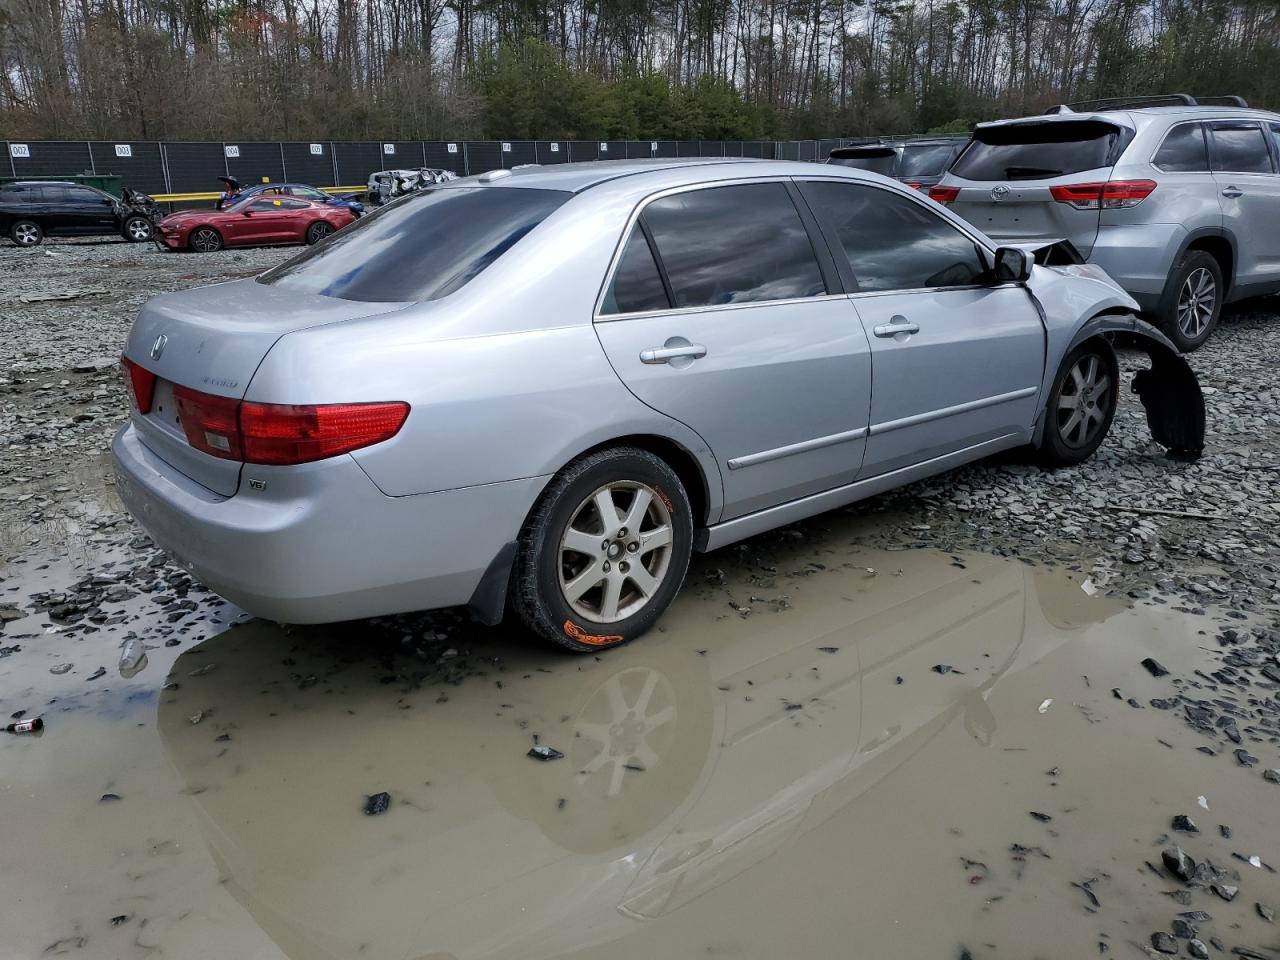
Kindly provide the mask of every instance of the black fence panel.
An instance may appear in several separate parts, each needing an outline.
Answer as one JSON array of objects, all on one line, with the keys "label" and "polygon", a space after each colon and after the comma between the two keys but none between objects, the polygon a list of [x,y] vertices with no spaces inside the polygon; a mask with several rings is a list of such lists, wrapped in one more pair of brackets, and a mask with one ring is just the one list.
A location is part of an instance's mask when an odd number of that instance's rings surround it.
[{"label": "black fence panel", "polygon": [[817,145],[818,153],[817,159],[821,161],[825,160],[829,155],[831,151],[841,146],[841,141],[837,139],[826,139],[819,140]]},{"label": "black fence panel", "polygon": [[92,173],[91,159],[87,144],[83,141],[53,142],[29,142],[13,141],[8,144],[9,169],[4,169],[2,174],[33,178],[52,178]]},{"label": "black fence panel", "polygon": [[[338,186],[355,186],[367,183],[369,175],[380,170],[401,168],[410,164],[402,164],[396,156],[383,156],[381,144],[376,142],[348,142],[333,142],[337,170]],[[413,163],[414,168],[421,163]]]},{"label": "black fence panel", "polygon": [[281,182],[284,178],[284,172],[280,142],[250,142],[232,143],[228,142],[223,145],[228,173],[244,186],[268,182]]},{"label": "black fence panel", "polygon": [[678,143],[675,141],[657,141],[658,148],[655,156],[663,158],[673,158],[678,156]]},{"label": "black fence panel", "polygon": [[284,179],[290,182],[307,184],[318,187],[340,185],[335,182],[332,148],[328,142],[287,142],[282,144],[284,163]]},{"label": "black fence panel", "polygon": [[502,157],[501,142],[489,141],[476,141],[466,143],[467,172],[472,176],[503,167]]},{"label": "black fence panel", "polygon": [[759,141],[746,141],[741,143],[741,154],[742,157],[772,159],[773,155],[772,143],[766,143]]},{"label": "black fence panel", "polygon": [[[422,141],[381,141],[380,146],[385,169],[401,168],[416,169],[425,165],[423,146]],[[388,147],[392,152],[388,153]]]},{"label": "black fence panel", "polygon": [[227,166],[223,151],[223,144],[211,142],[184,142],[180,143],[166,143],[164,148],[169,172],[170,191],[176,193],[221,191],[222,185],[216,178],[227,175]]},{"label": "black fence panel", "polygon": [[799,160],[813,162],[817,157],[817,141],[800,141],[798,145],[799,149]]},{"label": "black fence panel", "polygon": [[624,146],[625,156],[630,159],[640,159],[649,158],[655,155],[651,148],[652,141],[625,141]]},{"label": "black fence panel", "polygon": [[435,169],[442,169],[449,170],[459,175],[465,175],[465,156],[462,142],[458,141],[424,142],[424,151],[426,159],[426,166]]},{"label": "black fence panel", "polygon": [[599,159],[598,141],[582,141],[578,140],[568,142],[569,158],[571,162],[593,161]]},{"label": "black fence panel", "polygon": [[700,156],[699,141],[676,141],[676,156],[681,157],[696,157]]},{"label": "black fence panel", "polygon": [[604,160],[619,160],[627,158],[627,146],[626,141],[619,140],[601,141],[599,159]]},{"label": "black fence panel", "polygon": [[538,163],[545,165],[564,163],[569,161],[567,145],[565,141],[537,141],[535,146]]},{"label": "black fence panel", "polygon": [[702,140],[698,142],[698,156],[705,157],[717,157],[724,156],[724,145],[722,141],[716,141]]},{"label": "black fence panel", "polygon": [[122,143],[96,142],[89,144],[94,172],[99,175],[112,175],[121,177],[123,185],[149,194],[168,193],[159,143],[155,142],[144,142],[134,141]]},{"label": "black fence panel", "polygon": [[532,164],[538,163],[538,155],[534,141],[511,141],[504,143],[504,148],[509,145],[509,149],[504,149],[502,157],[502,166],[509,168],[519,165]]},{"label": "black fence panel", "polygon": [[798,142],[792,141],[790,142],[779,142],[775,144],[776,152],[775,159],[784,160],[799,160],[799,146]]}]

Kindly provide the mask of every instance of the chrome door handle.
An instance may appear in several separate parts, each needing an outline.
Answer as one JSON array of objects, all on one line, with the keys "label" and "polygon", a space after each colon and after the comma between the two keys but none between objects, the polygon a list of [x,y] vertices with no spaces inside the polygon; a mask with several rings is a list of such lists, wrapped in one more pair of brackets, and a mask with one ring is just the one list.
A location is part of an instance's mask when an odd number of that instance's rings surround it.
[{"label": "chrome door handle", "polygon": [[919,325],[913,322],[903,320],[900,322],[894,322],[887,324],[878,325],[873,328],[874,335],[879,338],[892,338],[899,334],[914,334],[919,332]]},{"label": "chrome door handle", "polygon": [[1222,196],[1229,198],[1237,198],[1243,195],[1243,191],[1231,184],[1222,190]]},{"label": "chrome door handle", "polygon": [[648,364],[655,364],[666,363],[673,359],[680,358],[687,358],[698,359],[706,356],[707,350],[704,345],[696,344],[654,348],[642,350],[639,356],[642,362]]}]

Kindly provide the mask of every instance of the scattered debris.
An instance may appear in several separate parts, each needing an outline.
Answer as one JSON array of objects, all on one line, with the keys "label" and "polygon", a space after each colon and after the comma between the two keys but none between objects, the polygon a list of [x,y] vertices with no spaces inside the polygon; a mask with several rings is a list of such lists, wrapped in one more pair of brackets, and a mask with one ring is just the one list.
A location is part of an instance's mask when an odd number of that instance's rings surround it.
[{"label": "scattered debris", "polygon": [[554,748],[544,745],[535,745],[529,749],[526,755],[537,760],[546,761],[563,758],[564,754],[560,751]]},{"label": "scattered debris", "polygon": [[1153,677],[1159,678],[1168,675],[1169,671],[1161,664],[1153,658],[1149,657],[1142,660],[1140,663]]},{"label": "scattered debris", "polygon": [[379,815],[387,811],[391,803],[391,797],[389,793],[385,792],[381,792],[371,795],[367,795],[365,803],[363,807],[363,814],[370,816]]}]

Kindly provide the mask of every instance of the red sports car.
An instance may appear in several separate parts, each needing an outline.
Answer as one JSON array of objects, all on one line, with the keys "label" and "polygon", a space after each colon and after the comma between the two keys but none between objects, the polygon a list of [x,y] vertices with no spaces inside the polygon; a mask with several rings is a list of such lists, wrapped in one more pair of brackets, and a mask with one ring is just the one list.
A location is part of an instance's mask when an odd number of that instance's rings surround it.
[{"label": "red sports car", "polygon": [[160,222],[157,229],[158,238],[171,250],[216,251],[224,247],[316,243],[353,221],[354,217],[349,209],[301,199],[292,196],[259,194],[252,196],[221,210],[187,210],[170,215]]}]

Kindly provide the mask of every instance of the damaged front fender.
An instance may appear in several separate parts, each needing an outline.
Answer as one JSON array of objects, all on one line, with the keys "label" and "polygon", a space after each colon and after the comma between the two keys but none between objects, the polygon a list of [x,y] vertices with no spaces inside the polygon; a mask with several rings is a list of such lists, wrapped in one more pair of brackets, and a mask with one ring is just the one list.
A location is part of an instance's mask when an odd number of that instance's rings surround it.
[{"label": "damaged front fender", "polygon": [[1068,353],[1079,344],[1093,337],[1101,336],[1117,347],[1138,350],[1146,353],[1152,362],[1149,369],[1139,371],[1134,377],[1133,388],[1144,408],[1153,439],[1168,449],[1171,456],[1189,460],[1198,459],[1204,449],[1205,427],[1205,406],[1203,394],[1196,374],[1171,341],[1153,326],[1131,314],[1097,316],[1082,326],[1068,347]]}]

